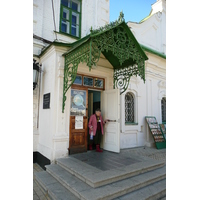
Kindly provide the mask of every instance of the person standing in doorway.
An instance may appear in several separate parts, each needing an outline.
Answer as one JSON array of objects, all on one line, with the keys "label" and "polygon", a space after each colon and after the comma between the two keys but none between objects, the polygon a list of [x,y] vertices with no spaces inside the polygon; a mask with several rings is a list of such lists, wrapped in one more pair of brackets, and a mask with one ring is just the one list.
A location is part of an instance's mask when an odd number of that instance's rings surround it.
[{"label": "person standing in doorway", "polygon": [[95,114],[94,114],[90,116],[89,125],[88,123],[90,137],[89,144],[89,149],[92,150],[92,147],[93,141],[96,146],[96,151],[99,152],[104,152],[100,149],[101,135],[103,135],[103,126],[108,120],[103,121],[101,114],[101,110],[99,108],[95,110]]}]

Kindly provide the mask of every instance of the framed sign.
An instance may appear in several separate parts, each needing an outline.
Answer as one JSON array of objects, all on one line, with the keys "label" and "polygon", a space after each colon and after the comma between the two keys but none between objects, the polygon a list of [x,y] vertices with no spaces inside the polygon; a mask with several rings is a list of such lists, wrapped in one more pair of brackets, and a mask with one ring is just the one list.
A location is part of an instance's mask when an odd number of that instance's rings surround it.
[{"label": "framed sign", "polygon": [[70,115],[73,116],[80,115],[85,116],[86,114],[86,91],[83,90],[71,89],[71,100]]},{"label": "framed sign", "polygon": [[46,93],[48,94],[44,94],[43,97],[43,109],[49,109],[50,107],[50,93]]}]

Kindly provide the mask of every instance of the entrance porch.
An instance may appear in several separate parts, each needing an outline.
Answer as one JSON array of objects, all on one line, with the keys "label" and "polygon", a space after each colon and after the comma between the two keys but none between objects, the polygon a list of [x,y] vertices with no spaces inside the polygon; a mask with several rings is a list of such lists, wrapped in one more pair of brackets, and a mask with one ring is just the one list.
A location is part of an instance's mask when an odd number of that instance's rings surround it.
[{"label": "entrance porch", "polygon": [[[142,147],[143,148],[138,148],[122,150],[119,154],[105,151],[102,153],[96,153],[95,151],[72,155],[67,158],[56,159],[56,164],[53,164],[46,166],[46,171],[35,173],[35,178],[46,194],[49,197],[53,199],[66,199],[70,196],[70,199],[85,199],[89,200],[102,199],[114,199],[118,200],[127,199],[159,199],[166,196],[166,168],[165,164],[166,154],[166,149],[158,150],[154,148]],[[100,161],[104,164],[100,165],[99,161]]]}]

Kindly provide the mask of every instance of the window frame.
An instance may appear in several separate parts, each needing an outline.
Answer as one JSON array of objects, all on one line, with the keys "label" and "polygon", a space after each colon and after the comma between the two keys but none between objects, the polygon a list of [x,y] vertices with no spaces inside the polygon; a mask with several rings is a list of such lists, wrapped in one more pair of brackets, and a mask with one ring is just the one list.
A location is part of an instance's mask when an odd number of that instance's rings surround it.
[{"label": "window frame", "polygon": [[[73,85],[81,86],[81,87],[90,89],[99,90],[105,90],[105,79],[100,77],[92,76],[86,75],[88,74],[83,74],[77,73],[77,76],[82,76],[82,84],[73,83]],[[84,77],[91,78],[93,79],[93,86],[90,86],[84,85]],[[102,80],[103,82],[103,86],[101,87],[96,87],[95,84],[95,79]]]},{"label": "window frame", "polygon": [[[82,5],[82,0],[70,0],[76,3],[79,2],[80,2],[80,12],[73,10],[72,7],[67,7],[63,5],[62,6],[62,1],[60,1],[60,21],[59,26],[60,24],[59,31],[60,33],[77,39],[81,38],[81,21]],[[78,34],[79,34],[78,36],[72,35],[72,14],[73,12],[79,15],[79,16],[78,22],[79,20],[78,28],[79,26]],[[69,22],[69,33],[63,32],[62,29],[62,21]],[[63,8],[67,9],[68,11],[69,9],[69,20],[67,20],[64,18],[63,17],[63,10],[64,10]],[[71,5],[73,4],[70,1]],[[77,28],[77,23],[76,26]]]},{"label": "window frame", "polygon": [[[135,94],[132,92],[128,91],[128,93],[127,91],[124,97],[124,115],[125,125],[137,125],[139,124],[135,122],[136,120],[136,109],[135,111],[136,107],[136,101]],[[127,122],[126,119],[126,95],[129,95],[127,94],[131,94],[131,95],[133,98],[133,112],[134,114],[133,121],[131,121]]]}]

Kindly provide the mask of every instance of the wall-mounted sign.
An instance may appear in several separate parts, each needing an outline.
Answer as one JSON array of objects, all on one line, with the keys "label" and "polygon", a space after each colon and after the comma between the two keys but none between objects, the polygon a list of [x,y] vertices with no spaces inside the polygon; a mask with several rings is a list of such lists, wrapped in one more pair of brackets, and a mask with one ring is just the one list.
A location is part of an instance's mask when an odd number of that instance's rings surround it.
[{"label": "wall-mounted sign", "polygon": [[43,109],[47,109],[50,108],[50,93],[46,93],[48,94],[44,94],[43,97]]},{"label": "wall-mounted sign", "polygon": [[83,116],[75,116],[75,129],[83,129]]}]

